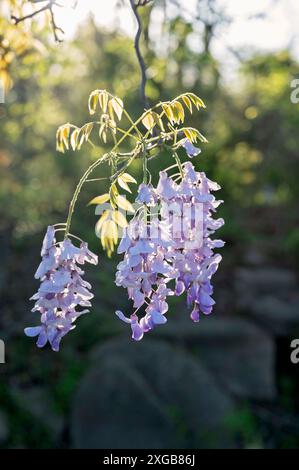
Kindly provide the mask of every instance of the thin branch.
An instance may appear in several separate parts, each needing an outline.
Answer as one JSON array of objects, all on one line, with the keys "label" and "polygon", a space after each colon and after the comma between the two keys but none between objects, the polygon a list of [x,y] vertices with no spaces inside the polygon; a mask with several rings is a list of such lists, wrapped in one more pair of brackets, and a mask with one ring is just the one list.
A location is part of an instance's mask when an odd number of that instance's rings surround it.
[{"label": "thin branch", "polygon": [[[22,17],[16,17],[15,15],[11,15],[11,19],[15,22],[13,23],[17,25],[20,23],[29,19],[31,19],[39,15],[44,12],[49,11],[51,20],[51,24],[54,37],[55,41],[58,42],[62,42],[57,33],[59,32],[63,34],[64,34],[64,32],[56,23],[54,14],[53,10],[53,6],[61,6],[55,1],[57,0],[49,0],[44,6],[37,10],[29,14]],[[39,0],[38,2],[33,3],[37,3],[47,1],[45,0]]]},{"label": "thin branch", "polygon": [[146,71],[146,66],[141,52],[140,45],[140,40],[142,32],[142,23],[138,11],[138,7],[142,7],[148,5],[151,0],[138,0],[136,4],[134,0],[130,0],[131,7],[137,22],[138,27],[134,41],[134,45],[141,72],[141,77],[140,94],[142,103],[144,108],[147,109],[149,108],[149,103],[147,98],[145,89],[147,80]]},{"label": "thin branch", "polygon": [[31,19],[43,12],[48,10],[52,7],[53,1],[49,1],[48,3],[39,9],[33,12],[32,13],[22,17],[17,17],[13,15],[11,15],[11,19],[13,20],[16,25],[28,19]]},{"label": "thin branch", "polygon": [[62,28],[57,26],[55,19],[55,18],[52,7],[50,8],[49,9],[51,20],[51,24],[54,37],[54,40],[57,42],[62,42],[62,39],[60,39],[57,33],[57,32],[61,32],[59,33],[64,34],[64,32]]}]

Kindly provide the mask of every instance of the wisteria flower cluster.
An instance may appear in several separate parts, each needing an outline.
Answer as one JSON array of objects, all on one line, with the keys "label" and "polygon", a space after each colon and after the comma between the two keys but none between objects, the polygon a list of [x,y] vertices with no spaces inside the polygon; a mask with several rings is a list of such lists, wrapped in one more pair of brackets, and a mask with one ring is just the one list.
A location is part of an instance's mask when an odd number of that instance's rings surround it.
[{"label": "wisteria flower cluster", "polygon": [[56,243],[55,234],[55,228],[49,225],[44,239],[41,252],[42,260],[35,274],[35,279],[40,279],[41,283],[39,290],[31,299],[36,301],[33,312],[40,312],[41,326],[30,327],[25,329],[25,334],[30,337],[38,336],[37,342],[37,346],[41,348],[49,341],[51,346],[54,351],[58,351],[61,339],[71,330],[75,328],[74,323],[78,317],[90,311],[86,309],[80,309],[80,307],[90,307],[93,295],[90,291],[91,285],[82,279],[84,272],[79,265],[83,265],[86,262],[93,264],[98,264],[98,257],[88,249],[87,243],[82,242],[79,248],[75,246],[69,238],[64,239],[61,243]]},{"label": "wisteria flower cluster", "polygon": [[[100,214],[95,227],[96,234],[109,258],[118,245],[117,253],[124,257],[117,267],[116,285],[126,289],[133,304],[133,312],[128,317],[118,309],[116,315],[131,327],[133,340],[140,341],[146,333],[167,322],[169,296],[185,296],[192,320],[197,323],[202,315],[211,314],[214,304],[211,280],[222,258],[214,250],[223,246],[224,241],[211,238],[213,233],[223,225],[223,218],[215,219],[214,215],[221,201],[217,201],[212,193],[220,188],[218,184],[210,181],[204,173],[196,171],[190,160],[202,153],[197,145],[198,141],[206,144],[207,140],[196,128],[185,126],[186,114],[206,108],[203,100],[193,93],[184,93],[170,101],[160,102],[145,111],[135,121],[124,106],[123,101],[105,90],[97,89],[90,94],[88,105],[90,115],[96,115],[94,120],[87,122],[81,127],[67,123],[58,128],[56,136],[57,150],[63,153],[78,150],[86,143],[90,143],[95,153],[107,147],[106,151],[90,164],[79,181],[70,202],[66,222],[48,227],[41,250],[42,260],[34,277],[40,281],[38,292],[31,298],[36,302],[33,311],[40,314],[40,324],[25,329],[25,335],[37,338],[37,346],[41,348],[49,342],[54,352],[59,350],[61,339],[74,328],[78,317],[88,312],[93,297],[90,284],[83,279],[84,272],[80,267],[86,263],[97,264],[99,258],[88,249],[87,244],[71,233],[72,220],[80,193],[86,183],[106,180],[109,184],[105,193],[93,197],[89,204],[96,205],[96,214]],[[148,165],[149,161],[166,153],[170,154],[175,163],[160,173],[158,184],[154,187]],[[124,196],[123,191],[132,194],[132,184],[137,184],[137,180],[129,173],[132,162],[141,162],[143,176],[134,205]],[[106,166],[111,176],[89,178],[100,165]],[[56,240],[58,231],[63,234],[62,242]]]},{"label": "wisteria flower cluster", "polygon": [[[146,332],[167,321],[165,315],[168,310],[167,296],[172,295],[179,296],[186,292],[188,306],[192,307],[191,318],[195,323],[199,321],[200,313],[211,314],[214,303],[211,277],[216,271],[222,256],[213,252],[214,248],[220,248],[225,243],[221,240],[212,240],[211,235],[224,224],[223,219],[214,219],[213,214],[222,201],[217,201],[211,192],[220,189],[219,185],[209,180],[203,172],[196,172],[192,164],[188,162],[183,167],[182,181],[178,184],[164,171],[160,172],[160,178],[156,190],[151,186],[140,185],[137,200],[147,203],[154,200],[161,204],[160,218],[146,224],[133,219],[119,246],[118,253],[125,253],[124,259],[118,266],[116,277],[116,284],[128,289],[129,298],[133,300],[133,307],[136,309],[128,319],[121,311],[115,311],[119,318],[132,326],[132,338],[139,341]],[[145,304],[145,315],[139,321],[137,313]]]}]

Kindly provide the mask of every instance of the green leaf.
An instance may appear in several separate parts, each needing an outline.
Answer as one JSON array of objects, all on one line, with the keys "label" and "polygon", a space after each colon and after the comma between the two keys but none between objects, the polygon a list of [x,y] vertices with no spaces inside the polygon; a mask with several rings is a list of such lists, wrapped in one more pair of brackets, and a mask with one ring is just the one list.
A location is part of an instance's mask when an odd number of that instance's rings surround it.
[{"label": "green leaf", "polygon": [[105,193],[105,194],[98,196],[92,199],[88,204],[88,205],[97,204],[102,204],[108,201],[109,201],[110,197],[108,193]]},{"label": "green leaf", "polygon": [[134,213],[135,211],[132,205],[124,196],[118,195],[116,198],[116,203],[119,208],[124,210],[128,212]]},{"label": "green leaf", "polygon": [[123,102],[120,98],[116,97],[115,97],[111,99],[109,104],[111,105],[118,118],[119,122],[121,119],[124,107]]}]

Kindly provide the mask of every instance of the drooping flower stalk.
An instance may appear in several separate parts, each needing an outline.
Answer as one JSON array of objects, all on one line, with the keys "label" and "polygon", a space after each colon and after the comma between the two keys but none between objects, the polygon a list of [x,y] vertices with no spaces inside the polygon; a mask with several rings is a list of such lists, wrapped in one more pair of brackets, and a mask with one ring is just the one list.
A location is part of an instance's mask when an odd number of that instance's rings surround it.
[{"label": "drooping flower stalk", "polygon": [[58,351],[62,337],[66,335],[69,331],[75,328],[75,322],[78,317],[90,311],[82,308],[91,306],[90,301],[94,295],[90,292],[91,286],[88,282],[83,280],[84,271],[79,267],[85,263],[98,264],[98,257],[88,249],[87,243],[82,242],[80,247],[76,247],[69,238],[65,238],[62,242],[56,243],[55,232],[55,227],[49,225],[44,239],[41,252],[42,260],[35,274],[35,279],[40,279],[41,283],[39,290],[31,299],[36,301],[33,312],[39,312],[40,316],[41,325],[33,327],[24,328],[25,334],[30,337],[38,336],[37,342],[37,346],[41,348],[49,341],[51,346],[54,351]]},{"label": "drooping flower stalk", "polygon": [[[192,307],[191,318],[195,323],[199,321],[200,313],[210,314],[215,303],[211,296],[213,292],[211,278],[216,271],[222,256],[214,253],[213,249],[224,246],[224,241],[211,239],[211,235],[224,224],[223,219],[213,219],[213,215],[221,201],[217,201],[211,192],[220,189],[219,185],[209,180],[203,172],[196,172],[192,164],[188,162],[179,167],[182,173],[182,181],[178,184],[164,171],[160,171],[160,178],[156,190],[150,185],[140,184],[137,201],[153,205],[153,201],[160,204],[160,215],[145,226],[135,219],[130,224],[131,236],[126,232],[119,246],[118,253],[125,253],[124,259],[118,266],[116,285],[128,288],[129,298],[133,300],[133,305],[136,309],[129,319],[121,311],[116,311],[117,316],[123,321],[131,325],[133,339],[138,340],[142,339],[143,335],[157,325],[166,323],[165,313],[168,311],[167,296],[186,293],[188,306]],[[139,318],[138,312],[145,303],[144,317]],[[164,234],[164,240],[161,236],[153,238],[153,233]]]}]

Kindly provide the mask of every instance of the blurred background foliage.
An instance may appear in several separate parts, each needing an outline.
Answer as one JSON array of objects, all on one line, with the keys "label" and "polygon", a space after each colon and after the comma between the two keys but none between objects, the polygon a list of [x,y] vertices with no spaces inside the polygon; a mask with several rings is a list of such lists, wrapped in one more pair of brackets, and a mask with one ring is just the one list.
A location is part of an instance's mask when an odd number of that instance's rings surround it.
[{"label": "blurred background foliage", "polygon": [[[9,8],[20,17],[26,2],[2,0],[0,8],[0,76],[6,88],[6,103],[0,106],[0,225],[1,249],[0,286],[1,296],[0,337],[7,340],[7,364],[0,369],[0,406],[9,417],[9,432],[4,440],[3,447],[66,447],[70,445],[68,423],[73,393],[87,366],[88,353],[93,346],[124,331],[114,318],[115,302],[117,297],[119,307],[128,308],[124,293],[114,286],[114,273],[117,256],[108,261],[101,255],[99,268],[91,273],[96,299],[93,311],[66,340],[60,357],[47,351],[36,351],[31,341],[22,337],[22,330],[31,320],[28,298],[37,287],[31,279],[39,258],[39,246],[46,225],[65,220],[67,205],[78,179],[86,167],[99,154],[87,147],[76,153],[57,154],[55,148],[55,132],[60,123],[69,122],[80,125],[88,120],[87,98],[94,88],[106,89],[122,98],[127,108],[135,118],[140,114],[139,86],[140,78],[132,41],[117,29],[99,29],[91,17],[80,25],[73,39],[54,45],[48,18],[14,24],[7,13]],[[226,200],[219,213],[227,220],[221,235],[228,241],[220,280],[227,291],[231,289],[230,274],[250,245],[256,247],[273,261],[297,270],[299,258],[298,200],[299,193],[298,136],[299,115],[297,106],[290,102],[290,82],[299,72],[299,64],[288,50],[271,53],[258,52],[248,53],[239,63],[238,77],[233,86],[223,78],[221,65],[213,56],[210,48],[216,28],[225,28],[226,18],[213,2],[198,0],[198,11],[202,13],[202,34],[195,37],[202,47],[195,50],[189,39],[195,35],[196,14],[192,24],[179,16],[165,19],[158,44],[147,32],[155,19],[155,5],[142,11],[144,25],[143,50],[149,77],[147,93],[151,103],[173,98],[184,91],[194,92],[204,99],[208,109],[190,117],[190,124],[200,129],[209,140],[195,164],[222,185],[221,198]],[[285,447],[299,444],[298,428],[286,436],[277,429],[269,438],[269,426],[261,425],[245,403],[229,423],[240,433],[239,446],[262,445]],[[104,184],[90,183],[82,194],[74,220],[74,233],[88,240],[94,251],[101,252],[100,245],[94,234],[95,216],[85,203],[106,189]],[[63,418],[63,428],[58,441],[54,431],[26,402],[24,392],[35,386],[51,397],[53,412]],[[288,375],[289,371],[281,370],[287,377],[282,388],[281,409],[296,413],[295,397],[297,386]],[[151,163],[151,170],[155,173],[165,165],[166,155]],[[133,171],[135,176],[141,173],[137,163]],[[95,176],[102,176],[100,169]]]}]

